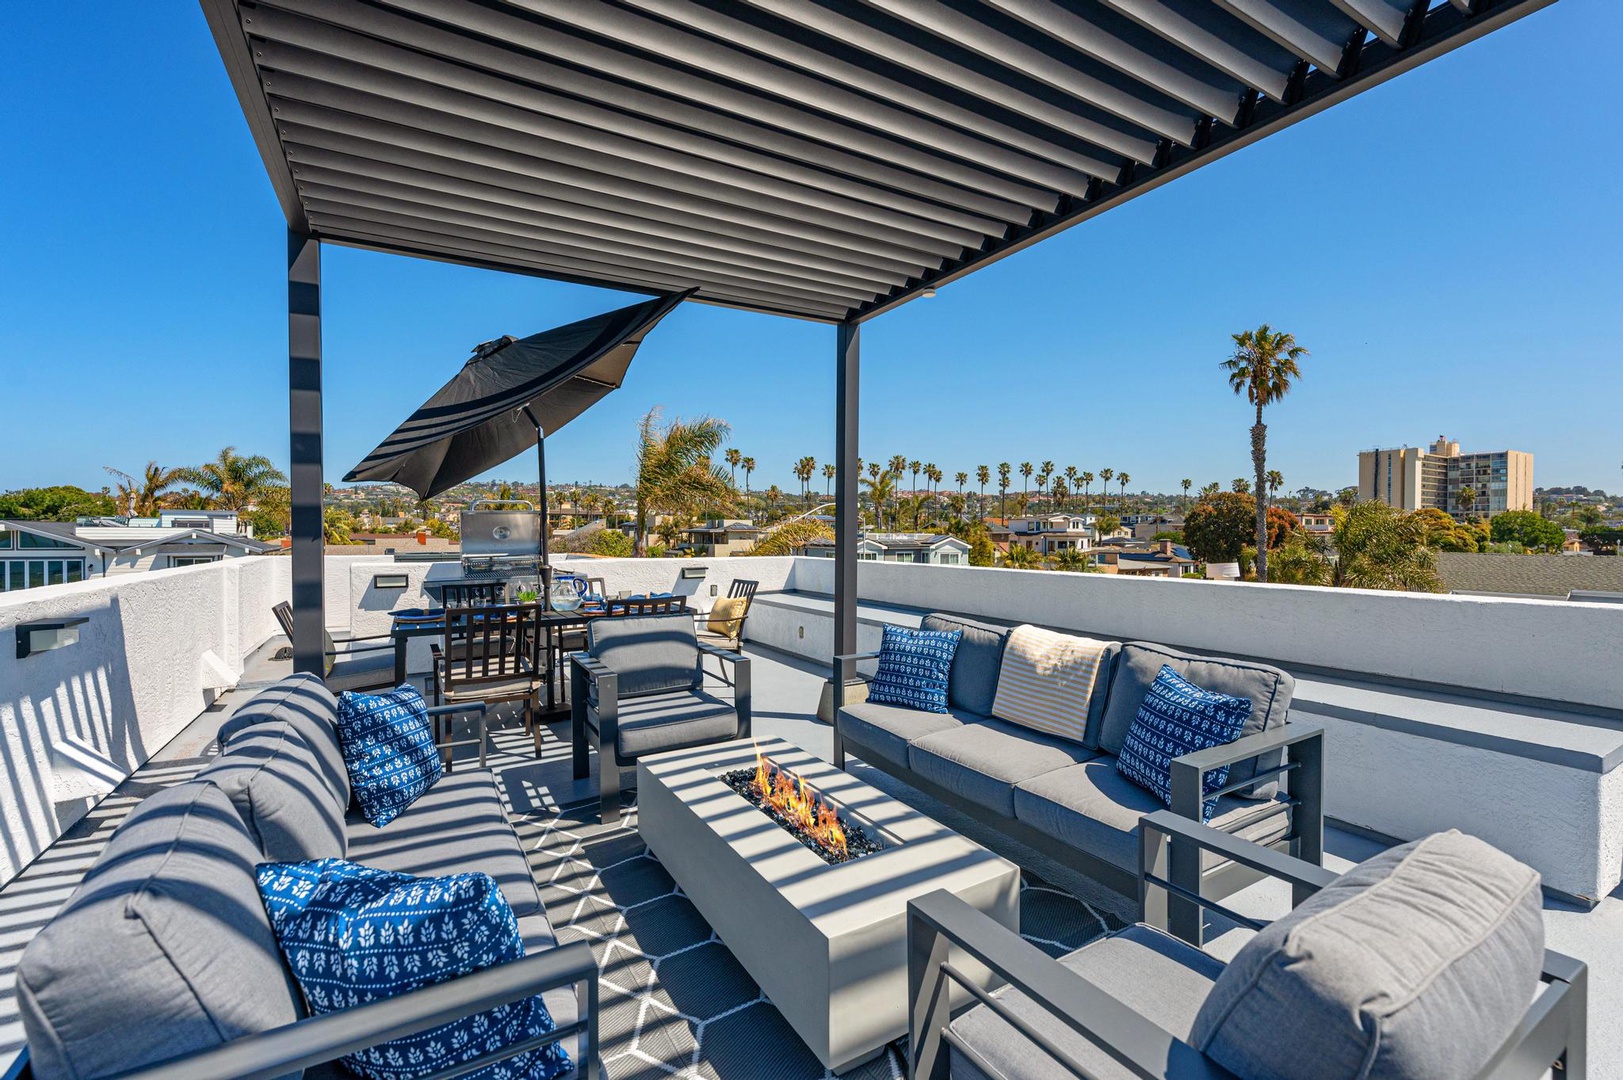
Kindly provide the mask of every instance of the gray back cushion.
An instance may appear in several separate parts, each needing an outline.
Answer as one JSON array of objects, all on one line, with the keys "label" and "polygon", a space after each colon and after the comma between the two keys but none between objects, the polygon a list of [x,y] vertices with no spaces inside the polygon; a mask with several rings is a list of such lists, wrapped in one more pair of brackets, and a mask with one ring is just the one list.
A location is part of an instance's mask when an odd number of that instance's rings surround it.
[{"label": "gray back cushion", "polygon": [[254,875],[261,854],[226,795],[211,783],[193,780],[151,795],[130,814],[64,907],[25,947],[18,969],[18,999],[36,1078],[89,1080],[124,1072],[301,1019],[303,1011],[265,914]]},{"label": "gray back cushion", "polygon": [[1511,1034],[1537,992],[1545,947],[1539,874],[1478,839],[1451,831],[1396,847],[1358,866],[1249,941],[1212,988],[1193,1025],[1190,1043],[1239,1076],[1265,1076],[1282,1080],[1396,1080],[1413,1077],[1460,1080],[1474,1076]]},{"label": "gray back cushion", "polygon": [[[1250,699],[1253,711],[1242,729],[1241,738],[1284,725],[1294,692],[1294,678],[1278,668],[1258,663],[1197,656],[1149,642],[1129,642],[1123,645],[1114,667],[1107,701],[1097,730],[1096,747],[1112,754],[1118,754],[1139,708],[1163,663],[1202,689]],[[1247,780],[1258,771],[1281,763],[1280,752],[1234,764],[1229,773],[1230,782]],[[1279,791],[1277,781],[1270,780],[1235,794],[1257,798],[1271,798]]]},{"label": "gray back cushion", "polygon": [[937,613],[928,615],[922,620],[922,629],[929,631],[963,631],[949,671],[948,703],[950,707],[986,716],[991,714],[1008,628]]},{"label": "gray back cushion", "polygon": [[351,800],[350,784],[337,732],[337,699],[320,678],[308,673],[289,675],[260,692],[243,705],[220,729],[218,740],[223,751],[229,754],[237,736],[263,724],[287,723],[302,737],[315,756],[321,776],[337,793],[341,806],[348,806]]},{"label": "gray back cushion", "polygon": [[687,613],[665,615],[612,617],[594,620],[588,627],[588,652],[618,675],[618,691],[621,698],[644,694],[697,689],[701,681],[697,635],[692,615]]},{"label": "gray back cushion", "polygon": [[285,720],[257,724],[233,735],[226,753],[199,774],[226,792],[266,859],[273,861],[298,861],[346,857],[345,801],[322,769],[322,763],[301,733]]}]

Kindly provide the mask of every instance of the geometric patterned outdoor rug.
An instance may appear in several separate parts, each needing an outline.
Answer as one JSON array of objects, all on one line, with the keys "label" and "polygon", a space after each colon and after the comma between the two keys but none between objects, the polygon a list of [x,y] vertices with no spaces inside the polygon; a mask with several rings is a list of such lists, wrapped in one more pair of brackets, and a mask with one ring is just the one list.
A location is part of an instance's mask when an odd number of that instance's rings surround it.
[{"label": "geometric patterned outdoor rug", "polygon": [[[704,1077],[708,1080],[811,1080],[830,1077],[639,839],[634,806],[610,829],[597,824],[595,798],[542,823],[532,817],[524,833],[535,838],[534,825],[542,826],[530,858],[547,912],[561,942],[589,941],[600,966],[600,1041],[605,1075],[612,1080]],[[1020,895],[1022,935],[1052,955],[1062,955],[1121,925],[1121,921],[1027,875]],[[879,1058],[845,1075],[856,1080],[900,1080],[906,1075],[900,1049],[893,1045]]]}]

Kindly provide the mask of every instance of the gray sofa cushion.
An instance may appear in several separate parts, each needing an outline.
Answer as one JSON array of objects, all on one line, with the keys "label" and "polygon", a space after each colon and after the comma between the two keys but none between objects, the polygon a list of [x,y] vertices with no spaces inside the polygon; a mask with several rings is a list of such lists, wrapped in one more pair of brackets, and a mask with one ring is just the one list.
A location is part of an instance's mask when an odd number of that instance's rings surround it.
[{"label": "gray sofa cushion", "polygon": [[265,858],[271,861],[297,861],[346,857],[344,803],[322,771],[322,764],[305,739],[285,720],[253,725],[233,736],[229,750],[199,774],[226,792]]},{"label": "gray sofa cushion", "polygon": [[738,715],[734,704],[703,691],[672,692],[619,701],[619,731],[617,751],[621,758],[629,759],[656,752],[680,749],[733,739],[738,735]]},{"label": "gray sofa cushion", "polygon": [[84,1080],[120,1073],[301,1019],[304,1008],[286,971],[253,876],[261,853],[224,792],[210,783],[193,780],[153,794],[132,811],[64,907],[26,946],[18,970],[18,1001],[37,1079],[69,1077]]},{"label": "gray sofa cushion", "polygon": [[[1113,998],[1176,1037],[1186,1039],[1200,1007],[1222,970],[1221,962],[1168,935],[1140,924],[1095,941],[1061,959],[1061,963]],[[990,1077],[954,1047],[951,1051],[951,1077],[962,1080],[1074,1080],[1074,1075],[1003,1019],[981,1005],[955,1019],[950,1029],[995,1071]],[[1088,1075],[1103,1080],[1136,1080],[1137,1076],[1018,991],[1006,988],[993,995],[1082,1066]],[[1169,1080],[1179,1080],[1179,1071],[1168,1072]]]},{"label": "gray sofa cushion", "polygon": [[[1257,663],[1197,656],[1152,643],[1127,642],[1117,659],[1108,697],[1097,731],[1096,745],[1105,752],[1118,754],[1145,695],[1163,664],[1203,689],[1251,699],[1252,713],[1242,732],[1244,738],[1285,724],[1294,690],[1294,678],[1277,668]],[[1254,777],[1258,768],[1274,767],[1282,760],[1278,751],[1261,759],[1255,758],[1234,764],[1229,773],[1230,783]],[[1270,779],[1249,789],[1250,798],[1271,798],[1279,791],[1277,782]]]},{"label": "gray sofa cushion", "polygon": [[260,692],[241,706],[221,728],[218,739],[223,752],[229,754],[236,736],[254,726],[265,723],[284,722],[292,726],[316,754],[322,776],[336,794],[341,804],[347,806],[351,798],[350,784],[336,728],[337,699],[320,678],[308,673],[289,675]]},{"label": "gray sofa cushion", "polygon": [[392,649],[366,648],[340,654],[335,658],[324,680],[328,689],[334,692],[374,690],[391,687],[394,683],[395,658]]},{"label": "gray sofa cushion", "polygon": [[1462,1080],[1474,1076],[1506,1040],[1525,1013],[1539,986],[1544,946],[1540,875],[1479,839],[1451,831],[1396,847],[1358,866],[1246,943],[1216,984],[1193,1024],[1190,1043],[1238,1075],[1323,1080],[1393,1080],[1410,1077]]},{"label": "gray sofa cushion", "polygon": [[926,735],[909,746],[909,767],[922,777],[970,801],[1008,817],[1014,817],[1013,785],[1039,775],[1090,759],[1096,755],[1076,742],[1047,736],[995,719]]},{"label": "gray sofa cushion", "polygon": [[962,635],[950,669],[948,696],[948,707],[990,717],[1008,628],[943,614],[936,613],[925,616],[921,623],[922,629],[929,631],[961,631]]},{"label": "gray sofa cushion", "polygon": [[903,769],[909,769],[908,748],[910,743],[927,735],[958,728],[968,723],[985,722],[990,717],[950,708],[948,713],[934,713],[881,703],[859,702],[841,708],[837,721],[842,738],[852,739],[862,748]]},{"label": "gray sofa cushion", "polygon": [[523,846],[508,819],[494,775],[490,770],[461,769],[443,776],[399,816],[380,829],[372,825],[354,809],[347,820],[349,860],[381,869],[421,876],[439,876],[478,871],[494,877],[517,917],[524,917],[542,911],[540,897]]},{"label": "gray sofa cushion", "polygon": [[621,698],[650,693],[697,689],[701,684],[700,658],[694,621],[689,613],[597,619],[589,625],[587,651],[618,675],[618,692]]},{"label": "gray sofa cushion", "polygon": [[[1165,808],[1157,797],[1117,772],[1114,757],[1107,757],[1050,772],[1016,785],[1013,795],[1014,815],[1019,821],[1079,850],[1100,858],[1134,875],[1139,867],[1139,822],[1142,816]],[[1235,831],[1230,827],[1237,816],[1258,813],[1258,803],[1226,796],[1220,799],[1209,825],[1261,844],[1269,844],[1288,834],[1289,818],[1284,812]],[[1205,852],[1205,867],[1217,865],[1219,858]]]}]

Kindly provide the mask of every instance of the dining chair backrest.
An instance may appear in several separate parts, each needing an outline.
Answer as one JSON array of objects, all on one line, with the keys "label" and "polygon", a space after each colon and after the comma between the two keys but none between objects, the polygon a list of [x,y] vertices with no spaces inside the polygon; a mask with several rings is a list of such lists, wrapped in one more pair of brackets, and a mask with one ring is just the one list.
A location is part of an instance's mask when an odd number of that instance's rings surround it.
[{"label": "dining chair backrest", "polygon": [[294,635],[293,626],[293,613],[290,603],[283,601],[273,606],[273,613],[285,636],[291,641]]},{"label": "dining chair backrest", "polygon": [[506,583],[499,581],[488,582],[467,582],[442,585],[442,603],[444,607],[465,607],[501,604],[506,598]]},{"label": "dining chair backrest", "polygon": [[684,612],[686,608],[685,598],[678,596],[656,596],[647,597],[636,596],[623,600],[614,601],[609,606],[609,615],[659,615]]},{"label": "dining chair backrest", "polygon": [[541,605],[533,604],[448,607],[445,614],[444,638],[442,651],[445,685],[448,690],[497,683],[507,683],[525,676],[534,676],[540,669],[539,658]]},{"label": "dining chair backrest", "polygon": [[735,579],[730,586],[728,593],[728,598],[743,598],[747,601],[746,610],[759,586],[759,581],[744,579]]}]

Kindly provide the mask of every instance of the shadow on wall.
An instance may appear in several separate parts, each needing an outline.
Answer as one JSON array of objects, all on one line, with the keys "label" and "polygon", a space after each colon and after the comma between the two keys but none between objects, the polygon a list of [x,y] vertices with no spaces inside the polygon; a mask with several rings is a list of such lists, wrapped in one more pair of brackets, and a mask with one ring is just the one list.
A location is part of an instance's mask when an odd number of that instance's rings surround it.
[{"label": "shadow on wall", "polygon": [[[17,659],[10,649],[0,656],[0,670],[10,669],[0,684],[0,766],[4,771],[0,778],[0,883],[10,879],[150,756],[137,720],[120,599],[116,595],[99,605],[72,613],[86,618],[78,644]],[[207,705],[206,697],[199,702],[199,711]]]}]

